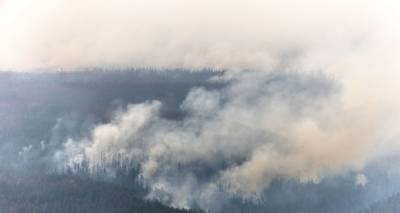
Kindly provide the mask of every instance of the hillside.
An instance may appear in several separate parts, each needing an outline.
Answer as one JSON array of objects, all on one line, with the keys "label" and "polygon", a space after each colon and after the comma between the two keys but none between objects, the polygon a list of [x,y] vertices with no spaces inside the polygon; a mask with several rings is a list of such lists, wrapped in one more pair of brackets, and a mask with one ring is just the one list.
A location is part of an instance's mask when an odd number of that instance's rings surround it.
[{"label": "hillside", "polygon": [[376,204],[371,205],[368,209],[361,212],[362,213],[398,213],[400,210],[400,194],[396,194],[388,198],[375,203]]},{"label": "hillside", "polygon": [[156,213],[190,213],[188,211],[170,208],[154,201],[148,201],[143,199],[143,191],[133,185],[129,186],[100,180],[95,180],[83,177],[64,175],[31,176],[13,175],[3,175],[0,175],[0,207],[2,213],[41,213],[45,212],[58,213],[68,213],[75,212],[84,213],[88,212],[105,213],[120,213],[124,212],[137,213],[143,213],[147,212]]}]

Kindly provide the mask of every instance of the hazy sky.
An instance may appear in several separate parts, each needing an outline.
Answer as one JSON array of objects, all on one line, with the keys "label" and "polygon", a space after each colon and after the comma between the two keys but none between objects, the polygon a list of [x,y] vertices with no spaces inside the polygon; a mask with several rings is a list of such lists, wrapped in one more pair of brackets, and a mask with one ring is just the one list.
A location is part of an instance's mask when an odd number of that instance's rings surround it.
[{"label": "hazy sky", "polygon": [[270,68],[289,59],[298,59],[299,66],[316,69],[323,69],[335,62],[345,55],[373,45],[385,45],[377,43],[395,39],[393,33],[398,34],[398,25],[396,12],[399,5],[396,1],[360,0],[321,1],[315,0],[298,1],[282,0],[253,1],[237,0],[233,1],[221,0],[196,1],[192,0],[136,0],[132,1],[124,0],[107,1],[103,0],[2,0],[0,16],[0,69],[24,70],[43,69],[70,69],[82,67],[107,66],[190,68],[242,69],[257,68]]}]

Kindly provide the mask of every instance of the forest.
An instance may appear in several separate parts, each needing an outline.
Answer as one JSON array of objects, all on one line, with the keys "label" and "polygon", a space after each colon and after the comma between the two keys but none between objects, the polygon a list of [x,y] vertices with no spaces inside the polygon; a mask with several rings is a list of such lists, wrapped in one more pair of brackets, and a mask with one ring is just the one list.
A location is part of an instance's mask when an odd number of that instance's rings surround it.
[{"label": "forest", "polygon": [[[368,182],[356,185],[353,173],[331,178],[327,178],[317,183],[301,183],[287,179],[279,179],[272,181],[259,200],[246,200],[239,197],[214,197],[206,199],[214,205],[209,209],[200,208],[202,204],[194,200],[190,208],[179,208],[168,203],[168,197],[162,200],[149,197],[149,186],[140,179],[140,169],[135,162],[121,163],[117,158],[112,166],[105,168],[99,167],[94,170],[83,163],[70,167],[61,167],[54,157],[68,139],[78,140],[90,133],[96,125],[108,122],[112,117],[112,112],[133,103],[138,103],[148,100],[160,100],[163,104],[160,113],[167,120],[182,120],[187,114],[180,106],[191,89],[199,87],[217,90],[227,86],[229,82],[222,83],[209,80],[221,74],[208,70],[193,72],[183,72],[179,70],[165,72],[147,70],[143,71],[137,70],[106,72],[97,70],[72,73],[0,73],[0,208],[2,213],[47,212],[108,212],[112,213],[125,212],[219,212],[223,213],[260,212],[286,213],[290,212],[319,213],[339,212],[360,213],[374,213],[395,212],[399,208],[400,198],[398,194],[400,187],[396,180],[400,177],[400,173],[391,159],[371,165],[365,169],[365,174],[368,178]],[[270,81],[285,81],[285,76],[272,77]],[[202,164],[193,165],[192,171],[196,171]],[[199,181],[202,177],[207,178],[207,174],[200,174]]]}]

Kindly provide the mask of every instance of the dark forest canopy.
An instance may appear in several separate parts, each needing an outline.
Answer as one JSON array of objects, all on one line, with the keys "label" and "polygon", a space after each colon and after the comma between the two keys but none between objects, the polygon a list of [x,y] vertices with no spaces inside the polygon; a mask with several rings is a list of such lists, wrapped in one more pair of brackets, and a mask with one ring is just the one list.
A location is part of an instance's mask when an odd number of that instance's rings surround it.
[{"label": "dark forest canopy", "polygon": [[[148,70],[127,70],[113,72],[89,71],[66,73],[0,73],[0,202],[1,212],[169,212],[188,212],[165,206],[154,200],[146,199],[146,187],[137,178],[134,166],[113,171],[112,175],[106,172],[95,175],[86,173],[84,168],[77,174],[67,170],[60,172],[54,164],[53,155],[68,138],[79,139],[90,132],[95,125],[110,121],[114,111],[133,103],[139,103],[150,100],[160,100],[163,104],[161,111],[161,117],[175,121],[185,117],[185,112],[180,106],[189,91],[194,88],[203,87],[217,90],[227,85],[210,80],[221,73],[210,70],[193,72]],[[390,196],[399,192],[399,185],[395,183],[400,174],[388,160],[385,164],[373,165],[366,169],[368,183],[364,186],[355,184],[353,174],[330,178],[317,183],[308,183],[304,184],[285,179],[273,181],[262,199],[256,202],[238,199],[223,202],[217,210],[223,212],[272,212],[276,213],[297,212],[317,213],[322,212],[385,212],[380,210],[386,206],[393,209],[395,197],[386,201]]]}]

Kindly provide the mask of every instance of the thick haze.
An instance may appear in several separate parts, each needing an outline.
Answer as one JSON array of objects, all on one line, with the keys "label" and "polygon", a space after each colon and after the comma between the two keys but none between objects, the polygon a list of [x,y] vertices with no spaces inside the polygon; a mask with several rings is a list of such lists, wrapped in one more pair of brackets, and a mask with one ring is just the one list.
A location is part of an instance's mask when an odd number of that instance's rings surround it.
[{"label": "thick haze", "polygon": [[176,68],[200,68],[231,69],[270,68],[289,59],[299,58],[299,64],[316,69],[324,68],[346,55],[359,51],[363,51],[371,45],[385,45],[375,43],[383,41],[389,42],[397,22],[395,14],[399,5],[394,1],[353,0],[327,1],[309,0],[298,2],[288,0],[248,1],[240,0],[234,1],[218,0],[214,1],[154,0],[147,1],[141,0],[130,1],[126,0],[107,1],[103,0],[38,0],[2,0],[0,18],[0,69],[28,70],[37,69],[69,69],[83,67],[113,66]]},{"label": "thick haze", "polygon": [[[400,46],[400,4],[393,0],[288,1],[243,1],[208,0],[202,1],[180,0],[163,1],[93,0],[2,0],[0,4],[0,70],[33,72],[40,71],[70,71],[92,68],[111,70],[117,68],[154,68],[160,70],[180,69],[191,70],[208,69],[224,71],[207,82],[221,83],[224,87],[211,88],[195,85],[174,105],[183,113],[179,119],[171,119],[161,115],[167,99],[159,101],[160,96],[150,96],[139,101],[125,103],[108,119],[103,119],[79,137],[68,137],[52,157],[59,167],[72,166],[87,161],[91,167],[108,166],[116,159],[132,160],[139,166],[141,179],[150,189],[149,197],[173,206],[188,208],[196,206],[206,209],[219,208],[215,201],[223,197],[259,200],[273,181],[288,180],[303,183],[319,183],[325,179],[355,173],[355,185],[368,186],[368,177],[362,172],[370,163],[399,153],[400,99],[399,92]],[[28,146],[21,152],[30,152]]]}]

